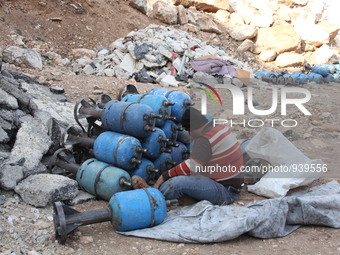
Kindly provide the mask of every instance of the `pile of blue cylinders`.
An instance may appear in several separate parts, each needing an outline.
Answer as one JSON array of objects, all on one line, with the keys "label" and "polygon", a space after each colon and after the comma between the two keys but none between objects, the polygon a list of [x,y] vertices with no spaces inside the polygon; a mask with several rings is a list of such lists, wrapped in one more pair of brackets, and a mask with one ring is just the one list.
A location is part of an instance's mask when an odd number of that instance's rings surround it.
[{"label": "pile of blue cylinders", "polygon": [[[128,189],[124,185],[132,179],[125,176],[138,175],[151,184],[157,179],[159,175],[185,160],[189,157],[189,150],[190,138],[189,133],[182,128],[180,119],[185,110],[191,105],[191,99],[188,94],[178,91],[154,88],[143,94],[127,94],[121,101],[111,100],[104,104],[101,120],[102,124],[99,134],[95,139],[92,151],[95,157],[95,161],[91,160],[85,163],[80,167],[78,179],[81,187],[91,193],[107,200],[114,194]],[[115,181],[113,183],[114,187],[107,187],[104,181],[100,182],[101,175],[106,172],[113,173]],[[153,115],[157,115],[161,116],[156,123],[150,123],[144,121]],[[144,126],[148,126],[148,130],[144,131]],[[108,168],[107,165],[110,165],[115,168]],[[118,181],[124,178],[125,182]],[[92,183],[96,180],[95,185]]]},{"label": "pile of blue cylinders", "polygon": [[315,65],[309,73],[294,72],[290,74],[282,74],[274,72],[264,71],[254,72],[256,77],[265,81],[273,84],[286,85],[299,85],[304,84],[308,82],[314,82],[319,84],[328,83],[340,83],[340,64],[326,64],[324,65]]}]

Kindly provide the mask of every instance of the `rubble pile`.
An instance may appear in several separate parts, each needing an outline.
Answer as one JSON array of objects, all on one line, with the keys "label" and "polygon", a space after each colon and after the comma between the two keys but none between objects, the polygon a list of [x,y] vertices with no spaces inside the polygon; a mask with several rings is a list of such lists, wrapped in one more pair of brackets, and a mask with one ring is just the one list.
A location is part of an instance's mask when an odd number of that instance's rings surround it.
[{"label": "rubble pile", "polygon": [[[77,59],[74,67],[75,73],[84,73],[88,75],[109,76],[113,76],[127,80],[133,77],[137,81],[141,82],[158,83],[166,87],[173,86],[183,85],[187,84],[188,78],[205,75],[207,75],[201,72],[195,73],[190,64],[190,60],[206,56],[218,57],[221,60],[228,61],[232,66],[244,69],[249,69],[243,63],[233,59],[228,54],[228,50],[221,47],[211,46],[191,36],[187,32],[178,30],[172,27],[150,25],[144,29],[134,32],[129,33],[126,37],[119,39],[112,43],[110,47],[99,49],[94,60],[87,56]],[[175,79],[175,74],[183,74],[182,79]]]},{"label": "rubble pile", "polygon": [[340,27],[340,19],[336,12],[340,7],[340,3],[336,1],[320,0],[277,0],[273,1],[263,0],[246,0],[206,1],[198,0],[162,0],[158,1],[150,0],[130,0],[130,5],[149,16],[171,25],[178,24],[184,30],[196,33],[200,31],[228,36],[241,43],[237,51],[242,53],[250,52],[260,60],[266,62],[272,62],[278,67],[282,68],[300,66],[305,62],[312,64],[333,64],[339,59],[340,37],[339,31]]},{"label": "rubble pile", "polygon": [[[3,69],[0,74],[0,166],[0,188],[4,190],[14,190],[18,193],[26,196],[25,202],[38,206],[45,206],[54,195],[58,192],[68,193],[71,188],[73,188],[73,193],[72,197],[76,195],[77,189],[77,185],[75,182],[71,185],[63,180],[56,180],[56,177],[46,178],[38,183],[39,189],[47,189],[46,193],[33,193],[25,188],[25,185],[33,187],[29,183],[35,178],[39,178],[39,175],[47,172],[46,164],[49,158],[59,146],[60,134],[59,126],[64,127],[73,121],[72,117],[73,105],[68,102],[61,88],[48,88],[38,83],[33,79],[25,75],[9,69]],[[38,200],[42,198],[46,202],[36,204],[30,200]]]}]

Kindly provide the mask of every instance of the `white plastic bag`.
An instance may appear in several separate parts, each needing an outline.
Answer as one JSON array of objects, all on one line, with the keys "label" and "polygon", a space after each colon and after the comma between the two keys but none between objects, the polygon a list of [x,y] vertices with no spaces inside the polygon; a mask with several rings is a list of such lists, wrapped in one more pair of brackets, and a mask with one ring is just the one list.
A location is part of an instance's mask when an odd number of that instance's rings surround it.
[{"label": "white plastic bag", "polygon": [[322,176],[325,170],[323,162],[320,160],[312,160],[307,157],[290,142],[287,138],[283,136],[281,132],[273,128],[265,127],[260,130],[251,140],[245,150],[252,159],[258,158],[267,160],[272,165],[272,169],[265,174],[260,181],[253,185],[248,185],[248,191],[252,192],[259,195],[272,198],[273,197],[285,196],[290,189],[309,184]]}]

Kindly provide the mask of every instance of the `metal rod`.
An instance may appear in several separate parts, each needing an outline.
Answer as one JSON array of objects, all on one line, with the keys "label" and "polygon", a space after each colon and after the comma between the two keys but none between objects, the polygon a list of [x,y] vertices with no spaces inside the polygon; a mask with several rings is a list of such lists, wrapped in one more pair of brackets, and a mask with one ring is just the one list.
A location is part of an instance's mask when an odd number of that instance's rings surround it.
[{"label": "metal rod", "polygon": [[79,110],[79,113],[82,114],[83,114],[95,117],[95,118],[100,119],[102,114],[103,109],[98,109],[85,107],[81,107]]},{"label": "metal rod", "polygon": [[175,105],[175,102],[165,101],[164,101],[163,105],[166,106],[171,106]]},{"label": "metal rod", "polygon": [[74,141],[78,143],[84,147],[88,148],[92,148],[95,142],[95,140],[96,139],[83,136],[79,136],[69,135],[69,139],[72,141]]},{"label": "metal rod", "polygon": [[66,218],[66,225],[70,225],[74,224],[79,225],[86,225],[104,222],[109,221],[111,221],[112,215],[111,210],[108,208],[102,208],[104,209],[93,210],[80,213],[72,215],[67,215]]},{"label": "metal rod", "polygon": [[121,178],[120,181],[120,185],[123,186],[132,187],[132,183],[128,181],[124,178]]},{"label": "metal rod", "polygon": [[76,174],[80,166],[78,164],[72,163],[67,162],[59,159],[56,159],[55,165],[72,173]]},{"label": "metal rod", "polygon": [[172,116],[165,116],[165,119],[168,120],[176,121],[178,119],[176,117]]}]

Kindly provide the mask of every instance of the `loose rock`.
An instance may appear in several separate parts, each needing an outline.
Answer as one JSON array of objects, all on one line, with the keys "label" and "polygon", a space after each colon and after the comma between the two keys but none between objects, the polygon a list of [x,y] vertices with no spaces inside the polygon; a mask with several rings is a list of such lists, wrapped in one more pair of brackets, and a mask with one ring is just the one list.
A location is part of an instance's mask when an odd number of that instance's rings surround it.
[{"label": "loose rock", "polygon": [[58,175],[46,174],[36,174],[38,175],[33,175],[20,182],[16,187],[15,190],[21,197],[25,202],[34,206],[39,207],[44,207],[51,204],[56,201],[63,200],[73,199],[77,195],[78,191],[78,185],[76,181],[66,177]]}]

